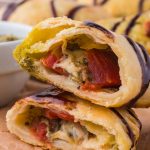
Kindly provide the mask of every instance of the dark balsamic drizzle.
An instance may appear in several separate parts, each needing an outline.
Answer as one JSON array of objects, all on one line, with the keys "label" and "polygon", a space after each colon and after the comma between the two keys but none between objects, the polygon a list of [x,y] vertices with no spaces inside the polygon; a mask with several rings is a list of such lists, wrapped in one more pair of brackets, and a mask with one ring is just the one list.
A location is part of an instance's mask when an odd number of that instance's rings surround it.
[{"label": "dark balsamic drizzle", "polygon": [[[133,48],[136,54],[140,64],[142,72],[142,84],[141,89],[139,93],[136,97],[132,99],[128,105],[128,107],[132,107],[138,99],[142,96],[143,96],[147,89],[149,85],[150,77],[150,58],[147,52],[144,48],[144,47],[138,44],[137,44],[130,39],[129,37],[125,36],[127,40]],[[144,58],[141,56],[141,52],[143,54]]]},{"label": "dark balsamic drizzle", "polygon": [[128,123],[118,111],[113,108],[110,109],[119,117],[119,118],[126,127],[128,134],[132,142],[131,149],[134,147],[135,141],[135,136],[133,132]]},{"label": "dark balsamic drizzle", "polygon": [[115,32],[119,26],[120,26],[123,21],[124,23],[125,18],[123,17],[122,19],[117,22],[112,26],[111,30]]},{"label": "dark balsamic drizzle", "polygon": [[2,16],[2,20],[6,20],[4,21],[8,20],[11,15],[17,8],[19,6],[26,2],[28,0],[22,0],[21,2],[17,3],[13,3],[13,2],[9,4],[6,6],[6,10],[4,12]]},{"label": "dark balsamic drizzle", "polygon": [[129,34],[132,29],[132,28],[135,24],[138,18],[140,17],[141,13],[139,13],[131,19],[124,33],[126,34],[124,35],[129,35]]},{"label": "dark balsamic drizzle", "polygon": [[51,12],[52,10],[52,15],[53,17],[57,17],[57,12],[55,6],[54,2],[55,4],[54,0],[51,0],[50,2]]},{"label": "dark balsamic drizzle", "polygon": [[107,0],[101,0],[101,2],[98,2],[98,0],[93,0],[93,5],[95,6],[96,5],[100,5],[101,6],[107,3],[109,1]]},{"label": "dark balsamic drizzle", "polygon": [[97,0],[93,0],[93,5],[97,5]]},{"label": "dark balsamic drizzle", "polygon": [[71,96],[71,93],[67,92],[64,91],[52,85],[50,85],[49,88],[38,92],[33,95],[29,96],[29,98],[34,99],[32,100],[36,101],[41,104],[47,104],[45,103],[52,104],[56,104],[63,105],[69,110],[71,110],[75,108],[76,106],[76,102],[71,100],[67,98],[66,99],[66,95],[70,94]]},{"label": "dark balsamic drizzle", "polygon": [[107,3],[109,1],[107,0],[102,0],[100,3],[101,6]]},{"label": "dark balsamic drizzle", "polygon": [[127,110],[130,115],[134,118],[136,118],[134,119],[138,122],[140,130],[141,132],[142,127],[142,123],[140,121],[137,117],[135,113],[130,109]]},{"label": "dark balsamic drizzle", "polygon": [[143,55],[145,59],[146,62],[149,63],[149,60],[150,58],[147,52],[143,46],[141,44],[137,43],[141,49],[143,53]]},{"label": "dark balsamic drizzle", "polygon": [[[148,81],[150,82],[150,57],[146,50],[141,44],[137,43],[140,48],[141,48],[143,55],[145,59],[146,67],[145,66],[145,71],[147,74],[145,78],[148,78],[143,80],[145,80],[145,85],[147,80]],[[148,85],[149,87],[149,84]]]},{"label": "dark balsamic drizzle", "polygon": [[144,3],[145,0],[139,0],[138,9],[138,13],[141,13],[143,11]]},{"label": "dark balsamic drizzle", "polygon": [[34,95],[37,97],[45,97],[54,96],[58,96],[59,94],[64,93],[64,91],[52,85],[49,85],[51,86],[47,89],[37,94]]},{"label": "dark balsamic drizzle", "polygon": [[67,17],[73,19],[76,13],[81,9],[87,6],[85,5],[79,5],[70,10],[68,14],[67,13]]},{"label": "dark balsamic drizzle", "polygon": [[114,38],[112,33],[110,31],[103,27],[95,23],[89,21],[85,21],[84,24],[84,25],[95,28],[103,32],[110,38]]}]

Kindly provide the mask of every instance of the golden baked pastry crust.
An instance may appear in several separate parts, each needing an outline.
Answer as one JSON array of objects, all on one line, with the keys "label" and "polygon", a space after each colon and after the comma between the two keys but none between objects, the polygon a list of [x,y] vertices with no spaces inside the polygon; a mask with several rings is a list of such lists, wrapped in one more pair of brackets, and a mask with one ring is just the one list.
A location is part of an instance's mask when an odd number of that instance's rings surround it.
[{"label": "golden baked pastry crust", "polygon": [[[50,89],[44,92],[19,100],[8,112],[6,117],[8,130],[17,136],[22,140],[27,143],[45,148],[49,147],[48,143],[44,143],[44,142],[36,138],[29,129],[29,126],[24,123],[34,115],[35,118],[38,114],[33,112],[27,113],[32,106],[31,111],[35,108],[41,108],[45,109],[54,110],[60,114],[63,113],[73,116],[75,122],[80,122],[86,129],[97,137],[97,140],[93,143],[90,139],[86,139],[86,141],[79,144],[71,144],[72,149],[86,149],[90,148],[94,150],[105,148],[108,150],[117,148],[119,150],[126,150],[135,149],[136,144],[139,137],[140,130],[141,126],[139,121],[136,116],[132,110],[114,109],[110,109],[92,104],[77,97],[71,94],[65,92],[64,94],[60,92],[57,93],[56,89]],[[57,149],[60,144],[56,145],[52,142],[51,148]],[[70,150],[69,147],[62,146],[66,149]],[[112,141],[115,143],[111,146]],[[102,145],[106,143],[109,145]],[[58,138],[62,139],[60,136]],[[111,140],[109,139],[111,135]]]},{"label": "golden baked pastry crust", "polygon": [[[135,43],[130,39],[121,35],[118,35],[109,31],[102,27],[90,22],[83,23],[78,21],[74,21],[65,17],[63,18],[52,18],[44,21],[39,24],[35,27],[24,41],[15,49],[14,56],[20,65],[27,70],[34,76],[49,83],[52,83],[60,88],[75,94],[76,95],[87,100],[89,100],[93,103],[104,106],[109,107],[118,107],[130,103],[134,104],[137,99],[143,95],[148,86],[149,82],[148,71],[149,73],[149,59],[145,65],[145,60],[148,56],[147,52],[143,54],[143,48]],[[80,41],[84,40],[85,37],[89,37],[93,39],[83,43],[85,47],[87,42],[89,48],[89,44],[92,49],[99,44],[104,44],[108,45],[118,58],[119,69],[119,73],[121,81],[121,85],[117,91],[110,90],[103,90],[97,91],[83,90],[78,88],[80,84],[63,75],[60,75],[50,70],[47,70],[42,64],[39,59],[41,56],[45,55],[54,48],[56,49],[61,45],[58,43],[64,43],[70,39],[79,36]],[[84,35],[81,38],[80,35]],[[145,58],[143,57],[145,54]]]}]

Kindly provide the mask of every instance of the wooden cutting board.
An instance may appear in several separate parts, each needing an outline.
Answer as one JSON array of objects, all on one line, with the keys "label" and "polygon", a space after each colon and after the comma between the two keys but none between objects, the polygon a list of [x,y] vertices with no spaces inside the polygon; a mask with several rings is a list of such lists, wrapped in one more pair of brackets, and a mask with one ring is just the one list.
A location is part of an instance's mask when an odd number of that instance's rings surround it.
[{"label": "wooden cutting board", "polygon": [[[25,143],[21,141],[16,137],[8,132],[6,125],[6,122],[5,117],[8,110],[9,109],[11,108],[11,105],[0,109],[0,150],[40,150],[42,149],[38,147],[34,147]],[[143,126],[142,129],[141,136],[139,142],[137,146],[137,150],[150,150],[150,108],[145,108],[147,109],[135,109],[135,111],[141,121]],[[19,97],[23,97],[27,95],[29,95],[34,92],[40,89],[43,89],[47,87],[47,85],[39,83],[35,81],[30,80],[27,84],[23,91],[20,93]]]}]

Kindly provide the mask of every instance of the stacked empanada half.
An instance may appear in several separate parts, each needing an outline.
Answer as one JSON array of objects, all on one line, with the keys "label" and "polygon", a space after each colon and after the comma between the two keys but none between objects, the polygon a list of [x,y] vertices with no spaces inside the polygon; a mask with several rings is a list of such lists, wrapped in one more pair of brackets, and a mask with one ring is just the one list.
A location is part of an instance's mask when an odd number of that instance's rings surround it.
[{"label": "stacked empanada half", "polygon": [[141,126],[140,122],[131,108],[140,98],[142,104],[142,98],[147,91],[149,85],[150,75],[150,60],[148,54],[142,45],[136,43],[128,37],[114,33],[97,24],[88,21],[82,22],[69,19],[65,17],[59,18],[50,18],[36,25],[23,42],[18,46],[14,52],[14,56],[18,63],[33,76],[54,86],[50,85],[49,89],[31,96],[24,98],[17,102],[7,113],[7,125],[9,130],[23,141],[33,145],[39,146],[46,149],[69,150],[128,150],[135,149],[140,134]]}]

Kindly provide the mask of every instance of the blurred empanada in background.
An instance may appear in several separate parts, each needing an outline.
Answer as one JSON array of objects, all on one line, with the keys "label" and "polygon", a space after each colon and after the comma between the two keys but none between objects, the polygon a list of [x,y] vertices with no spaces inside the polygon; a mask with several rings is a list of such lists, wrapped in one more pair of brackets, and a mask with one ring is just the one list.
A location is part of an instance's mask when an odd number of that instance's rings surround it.
[{"label": "blurred empanada in background", "polygon": [[85,20],[87,19],[95,21],[100,19],[102,18],[106,18],[105,13],[103,13],[103,9],[98,8],[101,6],[86,5],[82,5],[76,1],[72,0],[23,0],[19,3],[12,3],[7,6],[3,7],[0,11],[0,16],[1,20],[6,20],[10,21],[23,23],[25,24],[34,25],[43,20],[47,18],[54,17],[64,16],[68,16],[70,18],[77,20]]},{"label": "blurred empanada in background", "polygon": [[144,46],[149,54],[150,54],[150,11],[146,11],[148,12],[140,13],[142,14],[133,15],[126,17],[115,18],[105,19],[97,21],[97,23],[119,34],[123,34],[127,35],[135,41],[139,43]]},{"label": "blurred empanada in background", "polygon": [[133,14],[135,14],[147,11],[148,10],[150,10],[150,0],[77,0],[80,4],[95,5],[100,6],[100,9],[104,9],[104,12],[102,13],[108,14],[105,16],[110,17],[120,17],[127,16]]},{"label": "blurred empanada in background", "polygon": [[45,19],[52,17],[59,17],[66,16],[72,19],[83,21],[84,20],[89,20],[94,21],[106,18],[114,17],[125,16],[138,13],[138,12],[142,12],[150,9],[150,0],[118,0],[87,0],[21,0],[21,1],[13,3],[11,3],[7,6],[2,8],[0,11],[0,16],[1,20],[6,20],[10,21],[23,23],[31,25],[34,25]]}]

